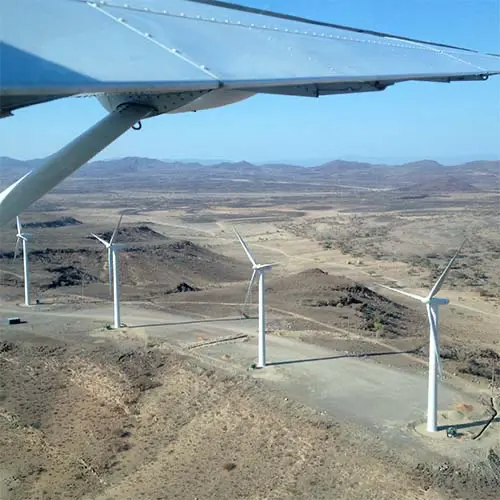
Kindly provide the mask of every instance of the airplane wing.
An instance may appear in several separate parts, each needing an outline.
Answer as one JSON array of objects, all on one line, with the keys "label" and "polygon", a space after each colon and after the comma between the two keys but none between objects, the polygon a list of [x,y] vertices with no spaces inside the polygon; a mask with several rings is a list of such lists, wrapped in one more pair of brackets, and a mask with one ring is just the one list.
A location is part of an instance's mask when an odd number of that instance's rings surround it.
[{"label": "airplane wing", "polygon": [[481,79],[500,73],[500,57],[451,46],[427,42],[257,10],[215,0],[119,0],[102,1],[66,0],[5,0],[0,3],[0,118],[21,107],[64,97],[85,94],[144,93],[163,93],[220,89],[318,97],[322,95],[380,90],[399,82],[411,80],[444,82]]}]

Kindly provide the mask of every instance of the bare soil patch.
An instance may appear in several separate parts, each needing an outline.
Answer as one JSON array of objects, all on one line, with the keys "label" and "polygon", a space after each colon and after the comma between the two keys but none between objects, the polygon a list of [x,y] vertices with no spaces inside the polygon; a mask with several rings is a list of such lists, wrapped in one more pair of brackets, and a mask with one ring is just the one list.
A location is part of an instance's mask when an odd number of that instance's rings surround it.
[{"label": "bare soil patch", "polygon": [[361,284],[345,277],[331,275],[317,267],[286,278],[274,279],[269,289],[270,294],[276,293],[279,297],[280,302],[293,303],[306,309],[320,309],[329,316],[328,320],[334,324],[345,324],[349,323],[352,329],[359,330],[371,335],[390,338],[408,335],[407,325],[414,319],[414,312],[407,307],[392,301]]},{"label": "bare soil patch", "polygon": [[[451,293],[454,305],[440,314],[440,332],[445,370],[458,375],[456,383],[475,382],[484,389],[498,371],[498,317],[500,279],[498,221],[498,162],[478,162],[451,168],[425,162],[395,167],[334,162],[312,169],[284,166],[223,165],[214,169],[133,158],[88,166],[28,210],[23,221],[35,237],[30,242],[34,293],[53,307],[80,307],[79,302],[109,300],[107,258],[103,246],[87,237],[91,231],[109,238],[120,212],[127,214],[117,240],[128,246],[120,255],[123,300],[178,314],[187,311],[193,318],[237,317],[245,295],[250,268],[229,227],[236,221],[256,254],[281,262],[267,278],[270,334],[285,335],[350,353],[369,354],[380,341],[387,350],[413,351],[410,356],[372,358],[376,362],[393,364],[402,370],[426,370],[428,327],[425,313],[417,305],[381,291],[375,283],[426,290],[465,235],[470,239],[446,282],[443,294]],[[444,460],[428,452],[419,458],[415,447],[388,446],[365,431],[345,423],[319,421],[313,413],[294,404],[248,376],[216,370],[209,364],[153,344],[139,348],[132,340],[121,338],[119,346],[107,341],[68,343],[37,338],[39,325],[27,324],[23,332],[33,331],[23,342],[9,329],[11,341],[0,344],[0,495],[9,498],[164,498],[243,498],[497,498],[499,487],[498,447],[478,451],[466,459]],[[22,260],[12,261],[16,235],[13,226],[0,230],[0,293],[3,301],[22,298]],[[67,320],[53,329],[63,339],[77,338],[88,325]],[[102,176],[116,180],[111,194]],[[145,166],[152,175],[137,176]],[[256,313],[254,292],[251,314]]]},{"label": "bare soil patch", "polygon": [[[4,472],[3,482],[7,493],[6,500],[54,498],[161,498],[167,490],[170,498],[333,498],[385,498],[388,491],[400,498],[418,498],[417,491],[422,491],[418,478],[400,467],[390,450],[381,443],[358,430],[320,419],[312,412],[265,390],[260,383],[247,377],[214,370],[196,361],[154,345],[142,349],[129,343],[120,347],[110,344],[74,345],[39,340],[32,342],[1,342],[0,347],[0,466]],[[353,447],[359,438],[366,443],[361,447]]]}]

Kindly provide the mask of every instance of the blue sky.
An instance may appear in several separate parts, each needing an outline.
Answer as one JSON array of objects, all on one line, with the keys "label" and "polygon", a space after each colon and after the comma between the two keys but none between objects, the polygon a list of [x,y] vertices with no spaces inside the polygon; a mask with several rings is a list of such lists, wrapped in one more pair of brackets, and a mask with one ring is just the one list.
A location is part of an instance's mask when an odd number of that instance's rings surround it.
[{"label": "blue sky", "polygon": [[[99,158],[126,156],[143,156],[167,159],[186,158],[244,160],[256,162],[273,161],[320,161],[337,158],[395,162],[429,158],[449,163],[478,159],[500,158],[500,75],[486,82],[445,84],[404,83],[375,94],[336,96],[314,99],[274,96],[259,96],[228,107],[196,113],[166,115],[145,121],[140,132],[130,131],[100,154]],[[467,47],[481,51],[500,53],[500,0],[239,0],[244,4],[348,25]],[[105,115],[104,111],[94,99],[66,99],[18,111],[14,117],[0,120],[0,155],[23,159],[47,156],[61,147]]]}]

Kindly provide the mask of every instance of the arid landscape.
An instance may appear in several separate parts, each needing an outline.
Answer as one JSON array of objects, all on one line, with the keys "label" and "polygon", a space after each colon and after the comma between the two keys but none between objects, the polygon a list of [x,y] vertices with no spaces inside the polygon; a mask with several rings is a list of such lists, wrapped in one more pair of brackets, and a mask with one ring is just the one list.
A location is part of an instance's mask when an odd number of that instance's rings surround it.
[{"label": "arid landscape", "polygon": [[[24,308],[22,255],[14,259],[16,233],[14,222],[0,232],[0,499],[284,499],[496,499],[500,490],[500,417],[489,418],[500,410],[500,161],[483,161],[448,167],[428,161],[396,166],[336,161],[310,168],[282,164],[254,165],[244,162],[206,165],[141,158],[127,158],[89,163],[21,216],[25,232],[29,232],[33,306]],[[425,295],[463,239],[467,240],[441,291],[451,304],[440,308],[439,325],[444,378],[439,385],[440,431],[432,436],[425,429],[429,332],[424,305],[379,286],[383,285]],[[243,304],[252,269],[232,230],[236,226],[260,263],[278,264],[266,275],[268,367],[253,370],[257,355],[257,289],[246,309]],[[114,331],[106,249],[89,234],[109,238],[120,215],[124,218],[116,240],[126,246],[119,254],[123,327]],[[0,189],[41,163],[1,158]],[[446,427],[457,427],[457,437],[446,438]],[[20,317],[21,324],[6,324],[11,317]]]}]

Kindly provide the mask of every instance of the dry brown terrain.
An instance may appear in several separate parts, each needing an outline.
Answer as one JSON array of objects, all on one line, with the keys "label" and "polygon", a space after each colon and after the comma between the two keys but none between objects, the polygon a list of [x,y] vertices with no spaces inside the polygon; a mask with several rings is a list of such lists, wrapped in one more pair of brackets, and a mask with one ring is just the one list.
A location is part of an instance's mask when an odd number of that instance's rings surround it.
[{"label": "dry brown terrain", "polygon": [[[405,382],[404,373],[425,384],[428,335],[424,306],[381,288],[380,283],[424,294],[463,238],[469,238],[441,293],[452,301],[440,313],[440,332],[446,384],[470,398],[480,420],[487,417],[490,394],[497,407],[500,376],[500,275],[499,196],[493,181],[498,179],[496,165],[464,166],[440,179],[425,179],[426,165],[403,166],[397,171],[359,164],[356,177],[339,162],[304,172],[280,166],[254,170],[249,164],[215,166],[204,183],[192,184],[201,167],[189,166],[192,177],[177,170],[168,191],[159,191],[159,182],[136,182],[139,159],[119,162],[124,181],[104,196],[93,165],[82,178],[71,178],[22,217],[26,230],[34,234],[30,247],[34,299],[40,301],[31,314],[15,305],[23,300],[22,259],[12,260],[16,234],[12,227],[0,230],[0,297],[3,317],[19,315],[28,323],[0,328],[0,498],[148,498],[496,498],[500,484],[498,418],[478,441],[469,440],[482,426],[475,427],[453,446],[430,446],[400,427],[380,434],[375,416],[370,422],[350,418],[337,407],[334,394],[308,398],[293,377],[316,376],[316,371],[300,372],[299,365],[270,366],[262,377],[244,369],[254,357],[255,322],[248,326],[237,319],[256,316],[256,290],[246,311],[242,306],[251,269],[231,229],[236,224],[260,263],[279,263],[267,277],[270,355],[318,352],[367,359],[364,370]],[[118,241],[127,245],[119,257],[126,328],[117,336],[103,327],[111,322],[107,261],[103,246],[89,237],[91,231],[108,238],[120,213],[125,214]],[[239,336],[251,339],[246,343],[190,350],[188,342],[214,342]],[[161,172],[162,165],[153,164],[150,171]],[[365,413],[377,415],[374,407]]]},{"label": "dry brown terrain", "polygon": [[[432,477],[423,480],[396,464],[396,458],[383,443],[363,435],[356,427],[323,420],[307,409],[287,402],[256,384],[250,377],[231,374],[203,364],[196,360],[154,345],[145,349],[134,345],[116,346],[104,344],[68,346],[62,343],[44,343],[37,339],[35,343],[2,342],[2,401],[0,458],[3,470],[4,499],[66,498],[333,498],[384,498],[387,488],[400,498],[417,498],[432,482]],[[366,447],[373,447],[374,456],[365,454]]]}]

